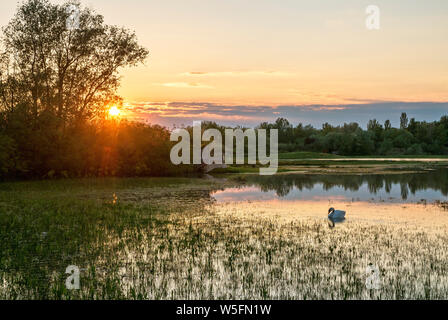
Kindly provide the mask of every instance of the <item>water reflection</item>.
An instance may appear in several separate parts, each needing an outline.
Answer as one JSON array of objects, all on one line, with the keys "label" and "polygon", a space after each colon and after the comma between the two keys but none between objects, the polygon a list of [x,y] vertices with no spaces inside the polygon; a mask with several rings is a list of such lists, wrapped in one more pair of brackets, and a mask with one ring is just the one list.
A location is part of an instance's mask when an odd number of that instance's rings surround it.
[{"label": "water reflection", "polygon": [[342,200],[365,201],[371,200],[393,202],[409,202],[446,200],[448,196],[448,168],[420,173],[394,174],[336,175],[307,175],[299,174],[268,176],[253,175],[246,178],[247,183],[243,187],[226,189],[212,194],[218,202],[257,200],[271,200],[275,199],[288,200]]},{"label": "water reflection", "polygon": [[330,229],[336,228],[335,227],[336,223],[335,219],[329,218],[328,219],[328,225]]}]

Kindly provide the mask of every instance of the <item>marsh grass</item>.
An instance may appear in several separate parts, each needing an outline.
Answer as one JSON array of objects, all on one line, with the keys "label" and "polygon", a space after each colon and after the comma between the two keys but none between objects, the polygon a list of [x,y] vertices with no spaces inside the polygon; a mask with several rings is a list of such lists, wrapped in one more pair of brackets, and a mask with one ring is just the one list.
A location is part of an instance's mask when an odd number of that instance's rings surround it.
[{"label": "marsh grass", "polygon": [[[280,223],[277,217],[246,214],[248,206],[227,208],[215,203],[210,196],[211,192],[236,183],[199,179],[108,179],[103,180],[12,183],[0,185],[0,298],[5,299],[297,299],[446,299],[448,294],[448,241],[446,232],[430,233],[417,229],[411,230],[401,225],[382,225],[359,221],[344,224],[330,230],[323,219],[294,219]],[[365,284],[366,266],[371,263],[377,265],[381,270],[382,286],[380,290],[367,290]],[[67,290],[65,286],[65,269],[69,264],[81,267],[81,290]]]}]

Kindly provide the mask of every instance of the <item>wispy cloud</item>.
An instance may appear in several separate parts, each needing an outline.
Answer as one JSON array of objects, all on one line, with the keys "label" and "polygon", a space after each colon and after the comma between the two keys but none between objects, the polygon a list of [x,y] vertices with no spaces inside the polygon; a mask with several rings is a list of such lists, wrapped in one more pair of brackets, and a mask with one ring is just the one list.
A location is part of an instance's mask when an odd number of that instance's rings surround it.
[{"label": "wispy cloud", "polygon": [[328,92],[322,93],[324,92],[313,92],[305,90],[297,89],[290,89],[286,92],[292,96],[296,96],[299,100],[308,101],[312,103],[337,104],[343,103],[350,104],[358,104],[377,103],[381,103],[388,102],[391,100],[367,99],[362,99],[355,97],[348,97],[341,94],[334,93]]},{"label": "wispy cloud", "polygon": [[278,71],[254,71],[217,71],[213,72],[199,71],[195,71],[182,73],[179,75],[183,76],[198,77],[196,76],[221,77],[234,77],[257,76],[271,76],[282,77],[294,75],[290,73]]},{"label": "wispy cloud", "polygon": [[199,83],[191,82],[174,82],[170,83],[164,83],[160,85],[167,87],[180,88],[201,88],[203,89],[214,88],[211,86]]}]

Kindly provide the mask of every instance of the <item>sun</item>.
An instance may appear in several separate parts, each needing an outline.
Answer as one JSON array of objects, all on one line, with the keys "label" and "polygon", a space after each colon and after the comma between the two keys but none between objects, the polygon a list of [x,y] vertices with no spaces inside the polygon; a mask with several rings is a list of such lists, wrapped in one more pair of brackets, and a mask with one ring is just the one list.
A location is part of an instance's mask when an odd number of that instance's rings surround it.
[{"label": "sun", "polygon": [[116,106],[112,106],[108,111],[109,115],[115,117],[120,115],[120,111]]}]

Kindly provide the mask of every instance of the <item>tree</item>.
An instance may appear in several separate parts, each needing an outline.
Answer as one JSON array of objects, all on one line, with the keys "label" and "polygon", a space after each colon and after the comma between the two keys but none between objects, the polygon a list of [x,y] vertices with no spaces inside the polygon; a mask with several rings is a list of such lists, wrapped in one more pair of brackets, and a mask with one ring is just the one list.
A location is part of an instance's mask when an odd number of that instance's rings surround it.
[{"label": "tree", "polygon": [[407,129],[408,125],[408,118],[406,113],[402,113],[400,119],[400,128],[404,130],[405,129]]},{"label": "tree", "polygon": [[380,123],[375,119],[371,120],[369,120],[367,127],[369,131],[373,131],[382,130],[382,127]]},{"label": "tree", "polygon": [[359,127],[359,124],[355,122],[350,122],[352,123],[344,123],[343,127],[343,131],[346,133],[353,133],[357,131]]},{"label": "tree", "polygon": [[442,116],[440,120],[440,125],[442,125],[446,131],[447,129],[448,131],[448,116]]},{"label": "tree", "polygon": [[334,129],[332,125],[327,122],[325,122],[322,126],[322,133],[325,135],[329,133]]},{"label": "tree", "polygon": [[[4,49],[0,56],[0,111],[15,111],[20,105],[24,106],[35,122],[40,114],[47,112],[65,124],[68,122],[94,118],[102,113],[108,105],[121,102],[116,92],[120,82],[118,71],[123,67],[135,65],[144,61],[148,54],[147,50],[138,44],[135,34],[125,29],[105,24],[102,16],[87,8],[82,8],[78,2],[67,2],[61,5],[52,4],[47,0],[28,0],[23,4],[4,30],[1,44]],[[69,28],[67,22],[71,13],[69,9],[74,7],[79,17],[79,28]]]},{"label": "tree", "polygon": [[369,133],[370,131],[373,135],[373,139],[375,147],[375,150],[378,150],[383,137],[383,128],[381,124],[375,119],[371,120],[370,119],[367,126]]},{"label": "tree", "polygon": [[279,142],[288,143],[292,141],[293,133],[293,127],[286,118],[278,118],[273,126],[274,129],[278,129],[279,137]]},{"label": "tree", "polygon": [[403,130],[399,130],[393,140],[393,143],[394,147],[404,150],[411,146],[411,145],[413,141],[413,136],[410,132]]},{"label": "tree", "polygon": [[391,129],[392,127],[390,120],[386,120],[384,124],[384,129],[387,130]]},{"label": "tree", "polygon": [[[89,174],[102,168],[100,158],[94,153],[105,154],[109,147],[106,143],[96,143],[106,135],[100,130],[108,125],[98,125],[108,107],[122,102],[116,91],[120,82],[119,72],[121,68],[135,65],[144,61],[149,52],[139,45],[134,33],[126,29],[105,24],[102,16],[87,8],[82,8],[80,4],[72,1],[54,5],[47,0],[26,0],[18,9],[14,17],[3,30],[0,40],[0,135],[3,135],[0,148],[7,153],[0,161],[14,163],[13,168],[0,164],[2,168],[0,173],[38,177],[46,176],[50,172],[83,172]],[[68,24],[74,13],[80,25]]]}]

